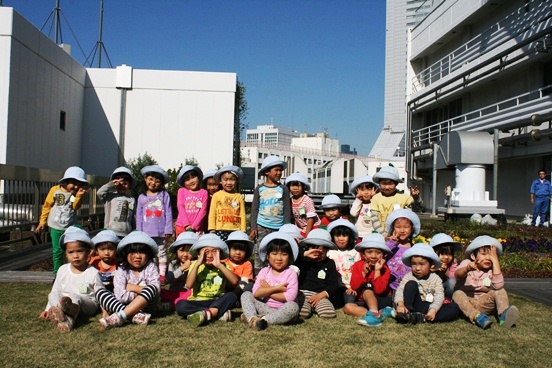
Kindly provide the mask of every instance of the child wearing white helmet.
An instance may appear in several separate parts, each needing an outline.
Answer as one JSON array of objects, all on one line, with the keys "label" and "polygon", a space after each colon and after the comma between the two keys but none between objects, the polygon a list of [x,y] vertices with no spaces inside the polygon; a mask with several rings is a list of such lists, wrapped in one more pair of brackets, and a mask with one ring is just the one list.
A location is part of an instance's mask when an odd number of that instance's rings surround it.
[{"label": "child wearing white helmet", "polygon": [[247,285],[253,282],[254,277],[253,272],[253,265],[249,260],[253,254],[254,244],[249,238],[247,234],[239,230],[231,233],[226,241],[229,249],[229,257],[224,261],[235,275],[239,277],[240,280],[238,286],[234,290],[239,299],[242,292]]},{"label": "child wearing white helmet", "polygon": [[49,191],[44,202],[38,225],[34,231],[38,233],[47,227],[49,227],[52,245],[53,270],[54,276],[63,263],[63,258],[64,252],[60,245],[60,238],[67,228],[77,223],[77,210],[81,207],[83,195],[89,190],[89,185],[84,170],[76,166],[68,168],[65,172],[63,178],[59,180],[59,184],[52,187]]},{"label": "child wearing white helmet", "polygon": [[267,156],[263,161],[259,174],[265,175],[265,181],[256,187],[253,194],[253,200],[251,206],[251,223],[250,240],[256,241],[254,252],[255,273],[258,273],[262,267],[262,263],[259,258],[258,247],[263,238],[270,233],[276,231],[285,224],[291,222],[291,204],[289,200],[290,193],[288,188],[280,183],[282,173],[287,167],[287,163],[283,161],[277,156]]},{"label": "child wearing white helmet", "polygon": [[306,237],[312,229],[319,226],[320,220],[316,212],[313,200],[305,193],[310,190],[310,185],[306,177],[299,173],[293,173],[286,178],[285,185],[289,188],[291,195],[292,207],[292,211],[295,223],[301,230],[302,237]]},{"label": "child wearing white helmet", "polygon": [[239,191],[239,184],[244,175],[243,171],[240,167],[233,165],[227,165],[218,170],[214,177],[216,181],[220,183],[222,189],[215,193],[212,198],[208,218],[208,231],[217,235],[224,242],[231,232],[237,230],[246,231],[246,224],[245,203],[243,197]]},{"label": "child wearing white helmet", "polygon": [[136,230],[144,232],[155,241],[158,246],[158,261],[160,281],[163,286],[166,282],[167,256],[167,245],[173,233],[173,220],[171,202],[169,193],[165,190],[165,186],[169,181],[169,175],[163,168],[158,165],[150,165],[142,168],[141,173],[144,179],[145,191],[138,197],[136,213]]},{"label": "child wearing white helmet", "polygon": [[458,262],[454,255],[455,253],[460,251],[461,247],[461,243],[455,241],[448,235],[443,233],[439,233],[432,236],[429,244],[435,251],[440,258],[441,266],[438,268],[432,268],[433,271],[441,278],[445,292],[446,301],[452,300],[454,289],[456,283],[455,272],[458,266]]},{"label": "child wearing white helmet", "polygon": [[321,219],[320,228],[327,229],[330,224],[334,221],[346,217],[341,214],[346,205],[342,203],[340,198],[334,194],[329,194],[323,197],[321,205],[319,207],[324,211],[324,215]]},{"label": "child wearing white helmet", "polygon": [[259,248],[260,258],[268,264],[258,274],[252,291],[245,291],[240,298],[243,312],[240,318],[242,322],[247,323],[249,327],[257,331],[266,329],[269,325],[290,323],[296,320],[299,314],[299,307],[297,303],[298,287],[298,277],[296,272],[290,267],[297,258],[298,252],[298,247],[293,236],[289,233],[277,231],[269,234],[263,238]]},{"label": "child wearing white helmet", "polygon": [[68,331],[73,329],[78,315],[92,316],[98,310],[98,303],[93,295],[99,290],[104,290],[98,271],[88,263],[88,258],[92,249],[93,244],[87,232],[80,228],[71,225],[60,238],[60,245],[68,259],[68,263],[63,265],[59,268],[57,276],[48,297],[48,303],[45,310],[40,314],[39,319],[49,319],[55,323],[60,331]]},{"label": "child wearing white helmet", "polygon": [[296,263],[300,270],[299,279],[299,283],[300,293],[298,299],[299,306],[301,306],[300,317],[305,318],[309,318],[314,313],[323,318],[336,318],[335,303],[340,301],[341,294],[338,281],[339,277],[336,267],[335,262],[327,256],[328,251],[337,249],[336,245],[331,241],[331,236],[329,232],[323,229],[313,229],[304,240],[300,241],[300,250],[298,259]]},{"label": "child wearing white helmet", "polygon": [[238,285],[239,279],[226,263],[222,261],[228,257],[228,245],[215,234],[204,234],[191,247],[190,254],[197,258],[190,266],[185,286],[193,291],[187,300],[182,300],[176,303],[176,311],[178,315],[186,318],[189,324],[195,327],[201,326],[215,320],[231,321],[231,314],[230,309],[234,307],[237,301],[237,295],[231,291]]},{"label": "child wearing white helmet", "polygon": [[505,328],[513,327],[519,316],[518,307],[510,305],[507,293],[504,287],[504,279],[500,266],[499,257],[502,252],[502,244],[496,239],[486,235],[475,237],[465,251],[466,259],[461,262],[455,273],[457,281],[456,290],[452,298],[459,305],[462,312],[471,322],[483,329],[489,328],[493,322],[487,315],[497,313],[499,325]]},{"label": "child wearing white helmet", "polygon": [[140,231],[134,231],[121,240],[118,245],[117,249],[121,262],[120,268],[115,271],[113,293],[105,289],[97,290],[96,298],[103,309],[107,311],[110,315],[98,321],[105,329],[122,326],[129,318],[134,324],[147,325],[153,312],[157,311],[160,287],[158,268],[153,261],[158,252],[157,243],[145,233]]},{"label": "child wearing white helmet", "polygon": [[117,247],[120,240],[115,232],[111,230],[101,230],[92,240],[94,247],[93,255],[90,257],[89,264],[99,270],[103,285],[112,292],[114,287],[113,282],[114,274],[119,262],[117,254]]},{"label": "child wearing white helmet", "polygon": [[371,211],[372,224],[375,230],[385,235],[388,231],[386,228],[386,220],[389,213],[396,209],[407,208],[411,208],[414,201],[421,207],[421,198],[419,194],[419,190],[415,187],[411,188],[410,195],[398,192],[397,187],[398,183],[403,183],[396,168],[392,166],[382,167],[373,177],[374,182],[379,185],[380,192],[372,198],[370,211]]},{"label": "child wearing white helmet", "polygon": [[376,184],[371,176],[366,175],[357,178],[350,184],[350,192],[356,197],[351,206],[350,214],[357,219],[355,225],[358,231],[360,240],[366,235],[371,233],[373,230],[372,220],[370,211],[371,207],[371,201],[378,191],[378,185]]},{"label": "child wearing white helmet", "polygon": [[104,217],[104,227],[115,232],[121,238],[127,235],[132,231],[133,225],[135,206],[135,199],[130,192],[133,186],[132,171],[125,167],[119,167],[113,171],[110,181],[97,190],[97,195],[104,207],[105,216]]},{"label": "child wearing white helmet", "polygon": [[189,231],[198,232],[201,236],[206,229],[204,226],[209,202],[209,195],[206,189],[201,188],[201,184],[203,173],[199,167],[189,165],[185,165],[178,174],[177,179],[177,183],[180,187],[177,193],[177,203],[178,215],[175,224],[175,231],[177,238],[183,231]]},{"label": "child wearing white helmet", "polygon": [[440,261],[438,256],[434,251],[432,247],[424,243],[417,243],[411,248],[404,252],[402,256],[403,263],[411,268],[411,272],[405,275],[395,293],[394,301],[396,305],[396,312],[395,319],[400,323],[410,323],[412,324],[430,322],[447,322],[457,319],[460,310],[456,303],[443,304],[444,300],[444,291],[440,277],[431,271],[431,267],[440,268]]}]

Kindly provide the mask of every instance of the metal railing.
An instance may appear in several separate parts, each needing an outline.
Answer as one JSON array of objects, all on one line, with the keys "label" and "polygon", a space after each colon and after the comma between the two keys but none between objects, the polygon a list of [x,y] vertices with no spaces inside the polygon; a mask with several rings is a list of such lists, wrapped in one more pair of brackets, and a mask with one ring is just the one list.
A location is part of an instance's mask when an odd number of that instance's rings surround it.
[{"label": "metal railing", "polygon": [[[41,169],[37,169],[11,165],[0,164],[0,246],[24,238],[23,234],[34,230],[38,224],[44,201],[51,187],[58,184],[58,180],[63,176],[63,172]],[[85,228],[92,230],[97,228],[103,223],[104,209],[97,198],[97,189],[107,182],[110,178],[91,175],[87,175],[87,179],[91,185],[89,190],[83,197],[81,208],[77,212],[78,224]],[[34,243],[38,239],[33,239]]]},{"label": "metal railing", "polygon": [[440,141],[447,132],[461,128],[465,130],[476,130],[480,127],[491,129],[496,126],[489,124],[490,120],[499,118],[501,126],[506,127],[506,118],[508,114],[518,114],[523,113],[525,116],[524,108],[529,107],[534,108],[535,103],[540,102],[544,102],[548,109],[552,109],[552,84],[539,89],[522,94],[484,107],[423,128],[411,131],[411,148],[424,147],[431,143]]},{"label": "metal railing", "polygon": [[[480,58],[483,55],[513,39],[521,37],[520,35],[532,29],[552,16],[552,7],[549,2],[543,2],[539,0],[532,0],[504,18],[430,66],[415,75],[412,79],[412,88],[415,93],[426,87],[436,82],[469,63]],[[525,35],[529,36],[531,32]]]}]

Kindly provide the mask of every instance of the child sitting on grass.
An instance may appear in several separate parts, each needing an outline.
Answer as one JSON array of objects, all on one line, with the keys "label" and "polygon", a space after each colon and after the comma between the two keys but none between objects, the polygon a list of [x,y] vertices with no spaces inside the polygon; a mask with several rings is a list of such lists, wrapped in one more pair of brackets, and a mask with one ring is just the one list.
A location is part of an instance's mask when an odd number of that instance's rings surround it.
[{"label": "child sitting on grass", "polygon": [[117,254],[117,246],[120,240],[116,233],[111,230],[101,230],[92,240],[94,247],[94,254],[90,259],[89,264],[98,269],[103,284],[106,289],[113,291],[113,277],[119,261]]},{"label": "child sitting on grass", "polygon": [[443,233],[433,235],[429,245],[432,246],[434,250],[440,258],[441,266],[438,268],[432,267],[432,272],[434,272],[441,278],[445,292],[445,303],[451,300],[456,282],[455,276],[455,272],[458,266],[458,261],[453,255],[461,249],[461,245],[459,242],[455,242],[451,237]]},{"label": "child sitting on grass", "polygon": [[466,259],[461,262],[455,273],[457,281],[456,290],[452,298],[459,306],[464,315],[473,323],[483,329],[489,328],[493,321],[487,316],[497,312],[499,325],[505,328],[513,327],[519,316],[518,307],[509,305],[508,295],[504,287],[504,279],[500,266],[499,257],[502,252],[502,245],[498,240],[486,235],[475,237],[466,250]]},{"label": "child sitting on grass", "polygon": [[356,300],[345,305],[344,310],[345,314],[361,317],[357,322],[362,325],[372,327],[382,325],[382,317],[379,310],[391,305],[391,301],[389,285],[390,271],[385,262],[384,254],[390,254],[391,252],[385,243],[383,236],[379,234],[372,233],[365,236],[361,242],[355,246],[356,250],[364,255],[364,260],[359,260],[352,267],[351,287],[355,292]]},{"label": "child sitting on grass", "polygon": [[182,300],[186,300],[191,293],[190,289],[186,288],[186,282],[189,269],[191,265],[192,259],[190,252],[191,247],[200,237],[194,232],[187,231],[180,234],[175,242],[169,247],[169,253],[175,254],[175,259],[169,263],[167,271],[167,284],[169,284],[169,290],[161,289],[161,300],[160,309],[167,311],[175,310],[176,303]]},{"label": "child sitting on grass", "polygon": [[356,298],[356,292],[351,288],[350,283],[352,274],[353,264],[361,259],[360,253],[354,249],[358,235],[357,229],[349,220],[343,219],[337,219],[329,224],[327,230],[330,234],[333,242],[337,247],[337,250],[328,250],[328,257],[335,262],[337,271],[340,276],[338,280],[340,292],[340,297],[335,306],[338,308],[342,306],[346,303],[353,303]]},{"label": "child sitting on grass", "polygon": [[378,191],[378,185],[373,181],[372,177],[367,175],[356,178],[350,185],[350,192],[356,197],[351,206],[350,215],[353,217],[357,218],[355,225],[358,231],[360,241],[365,235],[366,235],[371,233],[374,229],[371,216],[371,201]]},{"label": "child sitting on grass", "polygon": [[227,245],[216,234],[205,234],[195,242],[190,250],[190,254],[195,257],[197,256],[197,260],[192,262],[187,276],[186,287],[193,290],[187,300],[181,300],[176,305],[176,313],[185,318],[193,327],[198,327],[216,319],[224,321],[231,321],[231,314],[230,310],[236,304],[237,298],[233,292],[227,292],[227,289],[232,290],[237,286],[239,279],[221,259],[227,259],[229,251]]},{"label": "child sitting on grass", "polygon": [[404,276],[400,284],[395,293],[396,313],[395,319],[400,323],[407,323],[444,322],[451,321],[457,318],[459,313],[459,309],[457,303],[443,304],[444,298],[444,291],[440,277],[431,271],[431,267],[440,268],[440,262],[439,257],[429,245],[424,243],[417,243],[411,248],[405,251],[402,257],[403,263],[411,268],[411,272]]},{"label": "child sitting on grass", "polygon": [[250,241],[247,234],[239,230],[231,233],[226,241],[229,249],[229,258],[224,261],[234,274],[239,277],[238,287],[235,288],[234,291],[239,299],[245,287],[253,281],[253,265],[249,260],[253,253],[254,243]]},{"label": "child sitting on grass", "polygon": [[68,228],[60,238],[60,244],[69,262],[60,267],[48,298],[48,303],[45,310],[40,314],[39,319],[49,319],[55,323],[60,331],[69,331],[74,328],[76,319],[79,314],[90,316],[97,312],[98,304],[94,297],[95,292],[103,288],[98,271],[87,263],[93,244],[87,232],[82,229],[73,226]]},{"label": "child sitting on grass", "polygon": [[330,234],[325,229],[313,229],[305,239],[300,242],[300,254],[296,263],[300,270],[299,277],[299,287],[300,291],[298,299],[299,306],[301,306],[300,317],[305,318],[309,318],[314,313],[323,318],[332,318],[336,317],[336,312],[333,304],[340,295],[338,280],[339,276],[334,261],[327,257],[328,250],[333,250],[338,249],[331,240]]},{"label": "child sitting on grass", "polygon": [[268,263],[258,274],[252,291],[245,291],[241,297],[243,313],[240,318],[242,322],[247,323],[253,329],[258,331],[266,329],[268,325],[283,324],[295,321],[299,314],[299,307],[296,301],[298,293],[298,277],[296,272],[289,267],[298,256],[298,247],[293,235],[280,231],[269,234],[262,239],[259,249],[261,261]]},{"label": "child sitting on grass", "polygon": [[341,218],[346,218],[342,214],[342,210],[346,205],[342,204],[341,199],[337,195],[333,194],[327,194],[323,199],[320,207],[324,212],[324,217],[322,217],[319,227],[326,230],[331,223]]},{"label": "child sitting on grass", "polygon": [[104,289],[96,291],[96,297],[102,308],[111,315],[99,320],[100,324],[106,329],[121,326],[130,318],[133,324],[148,325],[152,313],[157,310],[160,286],[158,269],[153,260],[158,251],[157,243],[145,233],[140,231],[134,231],[121,240],[117,249],[122,262],[120,268],[115,271],[114,280],[114,293]]}]

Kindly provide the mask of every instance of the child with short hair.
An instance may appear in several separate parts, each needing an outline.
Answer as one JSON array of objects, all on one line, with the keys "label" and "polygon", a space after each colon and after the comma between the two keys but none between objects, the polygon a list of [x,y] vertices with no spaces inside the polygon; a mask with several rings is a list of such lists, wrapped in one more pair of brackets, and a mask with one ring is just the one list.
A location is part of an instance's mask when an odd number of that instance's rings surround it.
[{"label": "child with short hair", "polygon": [[449,235],[442,233],[438,233],[433,236],[429,244],[434,250],[440,258],[441,266],[438,268],[433,267],[431,272],[434,272],[441,278],[445,292],[445,303],[451,300],[456,282],[455,276],[455,272],[458,266],[458,261],[453,255],[461,249],[461,243],[454,241]]},{"label": "child with short hair", "polygon": [[131,195],[130,191],[133,185],[132,171],[125,167],[119,167],[113,171],[109,182],[104,185],[97,191],[97,195],[104,207],[105,214],[104,219],[104,227],[115,232],[119,237],[123,237],[132,231],[133,227],[135,204],[135,198]]},{"label": "child with short hair", "polygon": [[390,288],[389,290],[390,269],[386,266],[384,255],[391,253],[385,243],[385,239],[379,234],[368,234],[354,247],[358,252],[363,254],[364,259],[358,261],[353,265],[351,281],[351,288],[355,291],[356,299],[345,305],[344,310],[345,314],[361,317],[357,322],[359,324],[372,327],[382,325],[382,320],[383,310],[391,305]]},{"label": "child with short hair", "polygon": [[287,169],[287,163],[283,161],[277,156],[267,156],[263,161],[260,171],[265,177],[265,181],[256,187],[253,194],[253,200],[251,206],[251,223],[250,240],[255,241],[254,255],[255,273],[258,273],[262,267],[262,262],[260,261],[258,249],[260,243],[265,236],[272,232],[278,231],[281,226],[291,221],[291,212],[290,193],[288,188],[280,183],[282,172]]},{"label": "child with short hair", "polygon": [[334,194],[329,194],[323,197],[321,206],[319,207],[324,211],[324,215],[320,222],[320,228],[327,229],[328,225],[332,222],[338,219],[347,217],[342,215],[343,208],[346,207],[338,196]]},{"label": "child with short hair", "polygon": [[190,266],[193,258],[190,252],[191,247],[199,238],[198,234],[194,232],[183,232],[178,236],[176,241],[169,247],[169,253],[175,254],[175,259],[169,263],[167,273],[167,283],[169,286],[169,290],[161,289],[161,306],[163,310],[175,310],[176,304],[181,300],[186,300],[191,294],[191,290],[186,287],[186,281]]},{"label": "child with short hair", "polygon": [[506,328],[513,327],[519,316],[519,311],[517,307],[509,304],[508,296],[504,286],[504,278],[500,266],[499,257],[502,252],[502,244],[496,239],[486,235],[475,237],[465,251],[466,259],[461,262],[455,273],[457,281],[456,290],[452,298],[459,306],[464,315],[473,323],[483,329],[489,328],[493,321],[487,316],[497,311],[499,326]]},{"label": "child with short hair", "polygon": [[306,194],[310,189],[310,185],[306,177],[299,173],[294,173],[286,178],[285,183],[291,193],[292,211],[295,223],[301,230],[302,237],[307,237],[309,232],[320,224],[320,220],[316,212],[313,200]]},{"label": "child with short hair", "polygon": [[402,260],[403,253],[412,246],[412,239],[419,234],[421,226],[419,218],[414,212],[408,209],[399,209],[392,212],[387,218],[387,227],[390,233],[386,240],[386,244],[392,252],[386,256],[386,261],[391,273],[390,282],[390,288],[394,291],[397,289],[403,277],[411,271],[410,267],[404,264]]},{"label": "child with short hair", "polygon": [[93,245],[87,232],[80,228],[71,225],[60,238],[60,245],[69,262],[61,266],[58,271],[57,276],[48,297],[48,303],[45,310],[40,314],[39,319],[49,319],[55,323],[60,331],[69,331],[74,328],[76,319],[79,314],[90,316],[97,312],[98,304],[94,297],[95,292],[103,288],[98,271],[87,263]]},{"label": "child with short hair", "polygon": [[223,190],[220,190],[213,195],[209,212],[209,221],[208,230],[212,233],[214,233],[224,242],[232,231],[239,230],[246,232],[245,202],[239,190],[239,184],[243,177],[243,170],[239,167],[232,165],[227,165],[218,170],[215,176],[215,180],[221,184]]},{"label": "child with short hair", "polygon": [[244,232],[238,230],[231,233],[226,241],[229,249],[229,257],[224,261],[234,274],[240,278],[238,285],[234,290],[238,298],[240,297],[245,287],[254,280],[253,267],[249,260],[253,252],[254,244]]},{"label": "child with short hair", "polygon": [[424,243],[417,243],[411,248],[405,251],[402,256],[403,263],[411,268],[411,272],[405,275],[396,291],[394,300],[397,305],[395,319],[400,323],[409,323],[413,324],[429,322],[446,322],[454,320],[458,317],[459,309],[456,303],[443,304],[444,298],[444,291],[440,277],[431,271],[431,267],[440,268],[440,261],[438,256],[434,251],[432,247]]},{"label": "child with short hair", "polygon": [[195,242],[190,250],[192,256],[197,256],[197,260],[192,262],[187,276],[186,287],[193,290],[187,300],[182,300],[175,304],[177,314],[187,319],[188,323],[196,327],[202,326],[213,320],[231,321],[231,308],[236,304],[237,296],[232,292],[226,292],[237,286],[239,279],[221,259],[227,258],[229,251],[227,245],[215,234],[204,234]]},{"label": "child with short hair", "polygon": [[373,176],[374,182],[379,185],[380,192],[375,195],[372,199],[370,207],[372,224],[375,230],[384,235],[387,235],[386,222],[387,216],[394,210],[405,208],[411,209],[415,200],[420,207],[422,201],[417,187],[411,188],[410,195],[397,192],[397,185],[404,182],[400,177],[397,169],[391,165],[383,168]]},{"label": "child with short hair", "polygon": [[337,271],[341,277],[338,280],[341,297],[336,302],[335,306],[338,308],[345,304],[354,302],[356,298],[356,291],[352,289],[350,284],[351,280],[353,265],[362,258],[360,253],[355,250],[355,245],[358,234],[356,227],[348,220],[344,219],[337,219],[329,224],[327,230],[330,234],[333,242],[337,247],[337,250],[328,250],[328,257],[335,262]]},{"label": "child with short hair", "polygon": [[332,242],[330,233],[323,229],[313,229],[304,240],[300,242],[300,250],[298,259],[296,263],[300,270],[299,277],[299,287],[300,291],[298,299],[299,306],[301,306],[300,317],[305,318],[309,318],[314,313],[323,318],[332,318],[336,317],[335,305],[332,303],[339,299],[340,294],[338,281],[339,277],[334,260],[327,257],[328,250],[337,250],[336,245]]},{"label": "child with short hair", "polygon": [[59,180],[59,184],[52,187],[48,193],[44,203],[38,225],[34,231],[38,233],[49,226],[52,245],[53,271],[55,276],[63,263],[63,258],[64,252],[60,245],[60,238],[66,230],[77,222],[77,210],[81,207],[83,195],[89,190],[89,185],[84,170],[76,166],[68,168],[65,172],[63,178]]},{"label": "child with short hair", "polygon": [[216,173],[217,173],[217,169],[208,169],[203,175],[202,186],[208,193],[210,198],[219,190],[220,190],[218,181],[217,183],[214,177],[215,177]]},{"label": "child with short hair", "polygon": [[373,228],[370,209],[371,207],[371,201],[373,197],[378,191],[378,185],[373,180],[371,176],[366,175],[355,179],[350,186],[350,191],[355,197],[350,210],[350,215],[357,218],[355,225],[358,231],[359,241],[366,235],[371,233],[374,229]]},{"label": "child with short hair", "polygon": [[177,184],[182,187],[178,190],[177,197],[177,202],[178,214],[175,225],[175,230],[177,238],[183,231],[191,231],[198,232],[201,236],[204,231],[204,220],[207,215],[207,210],[209,202],[209,195],[207,190],[201,188],[201,184],[203,173],[199,167],[189,165],[185,165],[180,171],[177,177]]},{"label": "child with short hair", "polygon": [[121,326],[130,318],[133,324],[148,325],[151,316],[157,309],[160,288],[158,268],[153,261],[158,251],[157,243],[143,231],[134,231],[121,240],[118,245],[117,250],[121,260],[121,266],[115,271],[114,280],[114,293],[104,289],[96,291],[96,298],[103,309],[110,315],[99,320],[100,324],[106,329]]},{"label": "child with short hair", "polygon": [[299,314],[299,307],[297,303],[298,287],[298,277],[296,272],[289,267],[298,256],[298,247],[293,236],[285,232],[279,231],[268,234],[262,241],[259,248],[260,258],[268,264],[258,274],[252,291],[245,291],[240,298],[243,312],[240,318],[242,322],[246,323],[253,329],[258,331],[266,329],[268,325],[283,324],[294,322]]},{"label": "child with short hair", "polygon": [[143,175],[146,188],[146,192],[140,195],[138,199],[136,214],[136,230],[144,232],[155,241],[158,246],[159,275],[161,284],[164,285],[166,281],[167,257],[166,246],[173,233],[173,220],[170,196],[165,190],[165,186],[169,181],[169,177],[166,171],[158,165],[151,165],[141,168],[141,174]]},{"label": "child with short hair", "polygon": [[114,273],[117,268],[118,263],[117,246],[120,240],[116,233],[111,230],[101,230],[92,240],[94,247],[94,254],[90,259],[89,264],[96,268],[99,272],[102,283],[106,289],[113,291],[114,286],[113,281]]}]

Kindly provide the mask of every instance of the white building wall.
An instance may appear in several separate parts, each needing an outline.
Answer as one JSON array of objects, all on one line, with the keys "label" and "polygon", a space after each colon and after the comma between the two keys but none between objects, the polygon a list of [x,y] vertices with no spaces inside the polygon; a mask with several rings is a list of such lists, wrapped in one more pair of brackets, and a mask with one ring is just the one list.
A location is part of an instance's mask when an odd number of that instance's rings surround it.
[{"label": "white building wall", "polygon": [[[81,159],[82,118],[85,69],[66,53],[11,8],[0,7],[0,35],[4,61],[2,68],[2,119],[0,123],[3,132],[0,147],[1,163],[24,166],[62,170],[68,166],[80,164]],[[66,130],[60,130],[60,110],[66,111]]]}]

